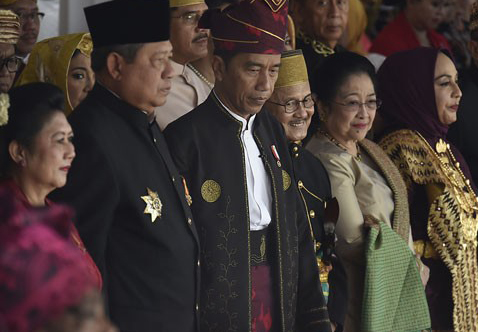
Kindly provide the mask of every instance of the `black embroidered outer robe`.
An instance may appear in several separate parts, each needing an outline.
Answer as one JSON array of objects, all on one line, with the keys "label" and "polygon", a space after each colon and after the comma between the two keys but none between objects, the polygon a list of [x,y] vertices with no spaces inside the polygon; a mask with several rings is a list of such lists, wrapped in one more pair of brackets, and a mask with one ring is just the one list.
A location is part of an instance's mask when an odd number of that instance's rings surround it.
[{"label": "black embroidered outer robe", "polygon": [[[172,155],[181,175],[185,177],[193,201],[191,207],[200,238],[201,250],[201,282],[200,315],[201,331],[236,332],[251,331],[250,222],[249,217],[244,153],[240,136],[242,124],[224,109],[212,92],[207,100],[192,111],[169,125],[164,132]],[[330,331],[330,326],[320,284],[310,230],[301,207],[298,194],[291,178],[292,167],[281,125],[267,112],[263,110],[257,114],[254,122],[253,133],[271,182],[272,206],[272,220],[269,226],[272,231],[272,248],[268,248],[274,255],[272,269],[273,288],[278,310],[275,316],[279,321],[280,331],[286,332],[299,331]],[[272,149],[277,151],[276,157]]]}]

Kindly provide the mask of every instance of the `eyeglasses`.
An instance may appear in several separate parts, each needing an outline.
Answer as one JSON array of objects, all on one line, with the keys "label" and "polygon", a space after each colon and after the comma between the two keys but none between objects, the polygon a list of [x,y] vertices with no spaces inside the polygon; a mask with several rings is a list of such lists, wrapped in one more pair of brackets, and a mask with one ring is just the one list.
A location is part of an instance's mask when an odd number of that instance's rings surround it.
[{"label": "eyeglasses", "polygon": [[314,104],[314,100],[311,93],[302,100],[291,99],[284,104],[277,103],[269,100],[267,101],[269,102],[276,105],[283,106],[285,109],[285,113],[292,113],[296,111],[299,107],[301,103],[304,108],[309,108],[313,106]]},{"label": "eyeglasses", "polygon": [[203,12],[188,12],[178,16],[171,16],[171,18],[181,19],[183,22],[185,24],[190,26],[197,25],[199,21],[203,14]]},{"label": "eyeglasses", "polygon": [[33,12],[18,12],[16,13],[19,17],[21,23],[24,23],[28,21],[28,20],[36,22],[39,22],[44,18],[45,14],[46,13],[40,12],[35,11]]},{"label": "eyeglasses", "polygon": [[363,106],[367,107],[365,108],[372,111],[376,110],[382,105],[382,101],[378,99],[374,100],[370,100],[366,102],[362,103],[356,101],[352,101],[345,103],[343,103],[332,101],[332,103],[345,107],[347,111],[354,112],[358,112],[362,106]]},{"label": "eyeglasses", "polygon": [[13,56],[13,57],[2,59],[0,61],[0,72],[5,67],[7,68],[8,72],[12,73],[17,72],[20,66],[21,62],[20,58]]}]

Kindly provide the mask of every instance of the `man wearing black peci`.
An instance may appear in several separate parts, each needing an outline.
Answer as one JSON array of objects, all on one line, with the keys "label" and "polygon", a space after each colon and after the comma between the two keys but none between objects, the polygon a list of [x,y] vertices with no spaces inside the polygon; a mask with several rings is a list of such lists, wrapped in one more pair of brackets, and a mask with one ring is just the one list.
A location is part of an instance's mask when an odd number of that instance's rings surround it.
[{"label": "man wearing black peci", "polygon": [[187,190],[172,161],[163,136],[154,118],[154,108],[163,104],[169,92],[172,73],[170,62],[172,48],[169,40],[169,7],[167,1],[136,0],[132,1],[111,1],[84,8],[94,45],[92,64],[98,82],[88,96],[71,115],[70,121],[74,131],[77,158],[73,164],[67,186],[55,195],[57,199],[70,203],[76,210],[78,228],[87,248],[101,270],[104,281],[104,290],[111,318],[123,332],[135,332],[198,331],[199,247],[197,234],[187,200]]}]

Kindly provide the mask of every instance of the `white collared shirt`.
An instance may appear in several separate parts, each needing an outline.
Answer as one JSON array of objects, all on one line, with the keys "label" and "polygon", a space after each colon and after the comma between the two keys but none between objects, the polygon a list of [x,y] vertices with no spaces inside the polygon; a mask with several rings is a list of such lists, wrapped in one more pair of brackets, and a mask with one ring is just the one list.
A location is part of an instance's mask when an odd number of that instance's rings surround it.
[{"label": "white collared shirt", "polygon": [[271,183],[263,162],[260,156],[260,152],[253,136],[253,128],[256,115],[252,115],[248,121],[232,111],[222,103],[213,89],[215,95],[223,107],[236,119],[242,122],[241,141],[242,140],[245,159],[246,177],[247,186],[250,224],[250,230],[253,231],[261,230],[267,227],[271,221],[272,202],[271,189]]},{"label": "white collared shirt", "polygon": [[212,88],[206,84],[189,66],[177,63],[171,60],[170,63],[175,74],[171,80],[171,89],[164,105],[155,108],[156,120],[161,129],[164,130],[168,124],[174,121],[185,114],[189,112],[206,100]]}]

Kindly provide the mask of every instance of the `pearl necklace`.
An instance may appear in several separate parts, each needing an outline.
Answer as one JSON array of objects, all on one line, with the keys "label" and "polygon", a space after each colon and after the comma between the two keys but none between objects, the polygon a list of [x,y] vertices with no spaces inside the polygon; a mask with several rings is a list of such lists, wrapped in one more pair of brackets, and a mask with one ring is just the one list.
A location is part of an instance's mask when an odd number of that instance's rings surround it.
[{"label": "pearl necklace", "polygon": [[212,89],[214,86],[214,84],[212,83],[195,68],[192,64],[188,63],[187,66],[189,68],[203,81]]},{"label": "pearl necklace", "polygon": [[356,146],[357,152],[356,156],[352,155],[347,149],[345,146],[335,139],[335,138],[325,131],[323,129],[319,128],[318,132],[324,136],[328,139],[338,147],[344,151],[350,154],[355,159],[360,162],[362,161],[361,152],[360,153],[360,148],[357,142],[356,141]]}]

